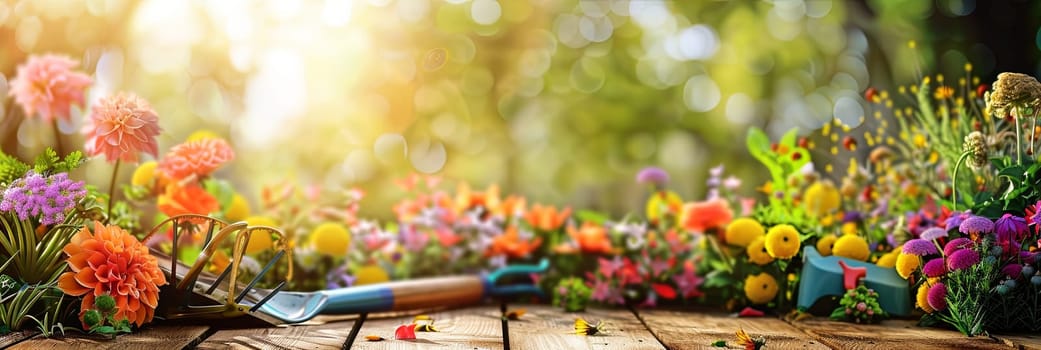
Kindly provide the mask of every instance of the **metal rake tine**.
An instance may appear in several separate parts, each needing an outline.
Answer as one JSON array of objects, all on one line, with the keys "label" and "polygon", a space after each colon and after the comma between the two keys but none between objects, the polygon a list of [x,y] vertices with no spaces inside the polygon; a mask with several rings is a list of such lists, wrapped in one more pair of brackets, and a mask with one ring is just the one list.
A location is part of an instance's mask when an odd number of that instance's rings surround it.
[{"label": "metal rake tine", "polygon": [[220,284],[227,276],[230,272],[232,268],[232,264],[229,264],[218,277],[215,281],[207,290],[204,294],[212,294]]},{"label": "metal rake tine", "polygon": [[285,255],[285,251],[283,250],[277,253],[255,277],[251,281],[240,293],[235,299],[235,302],[238,303],[242,300],[261,278],[273,267],[275,263],[279,260]]},{"label": "metal rake tine", "polygon": [[268,294],[254,305],[254,306],[250,308],[250,312],[254,312],[267,302],[276,294],[280,292],[282,288],[286,285],[286,281],[283,280]]},{"label": "metal rake tine", "polygon": [[170,284],[176,284],[177,281],[176,276],[177,261],[179,260],[178,249],[179,232],[180,224],[180,217],[177,218],[172,221],[173,227],[172,252],[171,262],[172,261],[170,272]]}]

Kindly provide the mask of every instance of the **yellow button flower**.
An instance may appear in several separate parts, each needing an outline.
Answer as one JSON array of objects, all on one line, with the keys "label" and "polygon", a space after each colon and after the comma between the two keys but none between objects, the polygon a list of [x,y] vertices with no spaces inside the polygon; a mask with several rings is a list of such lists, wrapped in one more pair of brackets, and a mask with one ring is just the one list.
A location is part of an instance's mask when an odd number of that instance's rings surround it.
[{"label": "yellow button flower", "polygon": [[230,203],[225,212],[225,218],[230,221],[234,222],[243,220],[249,216],[251,211],[248,201],[242,196],[236,193],[234,194]]},{"label": "yellow button flower", "polygon": [[822,256],[828,256],[832,255],[833,246],[838,238],[834,235],[830,234],[819,239],[815,247]]},{"label": "yellow button flower", "polygon": [[926,313],[931,313],[935,311],[928,303],[928,291],[930,288],[930,283],[922,283],[918,289],[916,295],[916,305]]},{"label": "yellow button flower", "polygon": [[764,272],[757,275],[751,275],[746,278],[744,287],[745,293],[751,303],[756,304],[764,304],[769,302],[775,298],[779,288],[777,282],[773,276]]},{"label": "yellow button flower", "polygon": [[746,251],[749,258],[749,261],[760,266],[768,264],[774,261],[774,259],[767,251],[765,247],[765,237],[759,237],[753,241],[747,246]]},{"label": "yellow button flower", "polygon": [[349,231],[341,224],[333,222],[327,222],[321,224],[314,229],[309,237],[313,248],[318,252],[333,257],[340,257],[346,255],[349,248],[351,237]]},{"label": "yellow button flower", "polygon": [[742,247],[746,247],[751,243],[764,235],[765,230],[759,222],[751,218],[740,218],[731,222],[727,227],[725,233],[726,242],[731,245]]},{"label": "yellow button flower", "polygon": [[389,277],[386,271],[378,265],[370,264],[360,267],[355,273],[355,286],[380,283],[389,281]]},{"label": "yellow button flower", "polygon": [[843,235],[834,242],[832,252],[835,256],[839,256],[862,261],[866,261],[870,254],[870,250],[867,241],[862,237],[855,235]]},{"label": "yellow button flower", "polygon": [[798,232],[793,226],[784,224],[774,226],[770,229],[765,237],[765,246],[768,252],[772,257],[780,259],[789,259],[797,254],[801,245]]},{"label": "yellow button flower", "polygon": [[841,230],[844,235],[853,235],[857,234],[858,230],[857,224],[853,222],[849,222],[844,224],[843,223]]},{"label": "yellow button flower", "polygon": [[149,161],[139,165],[132,175],[131,184],[135,186],[151,187],[156,177],[157,161]]},{"label": "yellow button flower", "polygon": [[[273,241],[269,232],[265,230],[254,230],[250,237],[249,243],[245,252],[247,254],[256,254],[267,250],[271,248],[273,244]],[[276,221],[271,218],[263,216],[254,216],[248,217],[245,220],[249,226],[265,226],[275,228],[278,226]]]},{"label": "yellow button flower", "polygon": [[895,267],[898,273],[902,278],[907,279],[918,268],[921,263],[920,259],[918,256],[910,254],[899,253],[898,257],[896,259]]},{"label": "yellow button flower", "polygon": [[216,133],[210,130],[202,129],[203,130],[198,130],[189,135],[185,142],[195,141],[205,139],[217,139],[222,137]]},{"label": "yellow button flower", "polygon": [[881,256],[876,263],[877,266],[885,268],[892,268],[895,266],[899,251],[894,251]]},{"label": "yellow button flower", "polygon": [[833,184],[828,181],[819,181],[808,187],[804,193],[804,207],[811,216],[820,217],[838,209],[841,202],[840,194]]}]

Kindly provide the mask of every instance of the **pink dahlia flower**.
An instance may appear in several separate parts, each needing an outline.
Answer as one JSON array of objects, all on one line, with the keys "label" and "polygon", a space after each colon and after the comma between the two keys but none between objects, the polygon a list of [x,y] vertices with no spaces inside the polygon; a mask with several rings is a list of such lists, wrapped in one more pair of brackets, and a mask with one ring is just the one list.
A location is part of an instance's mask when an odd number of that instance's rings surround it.
[{"label": "pink dahlia flower", "polygon": [[158,148],[156,137],[162,132],[158,124],[158,115],[145,100],[132,94],[120,94],[103,98],[93,107],[90,117],[91,123],[86,126],[87,137],[86,152],[92,156],[104,154],[107,160],[111,162],[118,160],[133,162],[138,161],[138,153],[143,152],[150,154],[154,157],[158,157]]},{"label": "pink dahlia flower", "polygon": [[191,176],[201,177],[210,174],[226,162],[234,159],[235,154],[232,148],[225,140],[217,138],[204,138],[183,143],[173,147],[159,164],[159,169],[168,177],[176,181],[182,180]]},{"label": "pink dahlia flower", "polygon": [[93,82],[88,75],[71,70],[80,64],[67,56],[49,54],[41,56],[30,56],[26,63],[18,66],[15,79],[11,81],[9,95],[14,97],[16,102],[21,105],[27,117],[38,115],[49,123],[56,117],[68,120],[70,116],[70,109],[73,103],[82,106],[84,102],[84,91]]}]

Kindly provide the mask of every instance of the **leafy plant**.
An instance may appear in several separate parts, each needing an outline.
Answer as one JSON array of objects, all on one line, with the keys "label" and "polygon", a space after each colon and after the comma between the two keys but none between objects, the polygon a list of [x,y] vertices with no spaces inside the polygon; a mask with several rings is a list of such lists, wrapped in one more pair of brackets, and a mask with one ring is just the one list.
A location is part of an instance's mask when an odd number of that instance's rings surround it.
[{"label": "leafy plant", "polygon": [[981,192],[977,194],[977,204],[972,211],[978,215],[993,218],[999,217],[1005,212],[1017,212],[1041,200],[1041,164],[1029,159],[1024,160],[1022,164],[1015,163],[1009,156],[991,159],[991,165],[997,169],[998,178],[1004,179],[1002,185],[1004,189],[1002,193],[998,195],[987,192]]},{"label": "leafy plant", "polygon": [[16,179],[21,177],[30,170],[30,167],[16,158],[0,151],[0,185],[8,184]]},{"label": "leafy plant", "polygon": [[114,298],[107,294],[95,298],[94,309],[86,310],[83,316],[83,320],[90,333],[113,337],[122,333],[131,333],[130,323],[127,319],[115,320],[114,316],[118,310]]},{"label": "leafy plant", "polygon": [[768,136],[761,130],[757,128],[750,128],[746,138],[746,144],[750,154],[767,167],[771,175],[773,190],[778,191],[785,191],[787,187],[787,178],[810,162],[810,155],[808,151],[797,144],[797,135],[798,129],[792,129],[783,136],[777,144],[771,144]]},{"label": "leafy plant", "polygon": [[75,151],[62,158],[52,148],[47,148],[44,152],[37,156],[34,163],[33,170],[37,173],[44,174],[48,174],[65,172],[69,172],[77,168],[86,161],[81,151]]},{"label": "leafy plant", "polygon": [[54,288],[57,275],[48,282],[41,284],[24,284],[14,293],[6,296],[0,299],[0,325],[6,326],[10,330],[18,330],[22,329],[22,323],[29,319],[34,309],[49,290]]},{"label": "leafy plant", "polygon": [[56,329],[63,337],[65,334],[65,328],[58,320],[62,304],[64,300],[64,294],[62,294],[52,310],[46,311],[43,313],[42,320],[32,315],[26,315],[26,317],[34,321],[37,325],[39,331],[44,338],[49,338],[53,336]]},{"label": "leafy plant", "polygon": [[13,213],[0,214],[0,226],[5,234],[0,235],[0,247],[5,252],[9,253],[13,262],[13,275],[28,283],[33,284],[54,278],[65,269],[66,263],[62,257],[62,249],[68,242],[79,227],[76,223],[80,222],[80,218],[75,215],[68,215],[62,224],[56,225],[47,230],[42,236],[38,236],[36,230],[31,220],[19,220]]},{"label": "leafy plant", "polygon": [[840,301],[840,306],[835,309],[829,317],[835,320],[851,321],[858,323],[877,323],[888,316],[881,307],[878,301],[878,293],[870,289],[863,285],[859,285],[857,288],[849,290],[844,294]]},{"label": "leafy plant", "polygon": [[571,277],[561,280],[553,290],[553,305],[563,308],[567,312],[576,312],[583,311],[589,303],[592,291],[584,282],[581,278]]},{"label": "leafy plant", "polygon": [[[991,308],[987,301],[992,291],[992,285],[997,278],[999,270],[996,263],[981,262],[973,265],[969,268],[950,272],[945,280],[947,291],[947,311],[928,314],[954,327],[967,336],[973,336],[983,334],[986,330],[985,323]],[[979,245],[978,251],[985,252],[990,251],[990,245],[986,243]]]}]

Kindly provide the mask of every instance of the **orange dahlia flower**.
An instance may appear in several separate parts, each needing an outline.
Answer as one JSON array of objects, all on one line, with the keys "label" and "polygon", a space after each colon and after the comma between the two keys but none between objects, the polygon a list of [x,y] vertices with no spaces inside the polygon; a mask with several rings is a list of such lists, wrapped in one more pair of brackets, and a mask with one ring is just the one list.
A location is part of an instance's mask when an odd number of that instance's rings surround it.
[{"label": "orange dahlia flower", "polygon": [[86,126],[87,141],[85,148],[86,153],[92,156],[104,154],[107,160],[111,162],[118,160],[133,162],[138,161],[138,153],[143,152],[150,154],[154,157],[158,157],[158,147],[156,138],[161,132],[158,122],[158,116],[147,101],[135,95],[122,93],[104,98],[94,105],[90,117],[91,123]]},{"label": "orange dahlia flower", "polygon": [[682,217],[680,222],[683,228],[691,232],[703,233],[708,230],[717,228],[722,229],[732,220],[733,214],[727,202],[722,199],[716,199],[703,202],[695,202],[684,204],[682,211]]},{"label": "orange dahlia flower", "polygon": [[530,241],[526,241],[522,240],[517,230],[516,226],[510,225],[503,234],[495,237],[485,254],[485,256],[505,255],[511,258],[523,258],[528,256],[541,245],[542,239],[536,238]]},{"label": "orange dahlia flower", "polygon": [[201,177],[210,174],[226,162],[233,160],[235,156],[233,149],[225,140],[217,138],[205,138],[186,142],[173,147],[159,164],[159,169],[170,178],[179,181],[192,176]]},{"label": "orange dahlia flower", "polygon": [[544,231],[553,231],[559,229],[565,222],[570,215],[572,210],[571,208],[567,208],[560,210],[552,206],[543,206],[536,203],[524,216],[530,225],[535,228]]},{"label": "orange dahlia flower", "polygon": [[93,309],[96,296],[107,294],[115,298],[117,310],[113,319],[120,320],[125,319],[138,326],[151,321],[158,303],[159,287],[167,283],[165,276],[159,268],[156,258],[150,255],[149,250],[131,234],[116,225],[106,226],[95,220],[93,232],[85,225],[62,250],[69,256],[67,261],[71,271],[63,273],[59,278],[58,286],[64,293],[74,296],[83,296],[81,310]]},{"label": "orange dahlia flower", "polygon": [[160,211],[169,217],[185,214],[194,214],[207,215],[219,211],[219,201],[212,195],[196,184],[191,184],[184,186],[180,186],[175,184],[167,185],[165,192],[158,197],[158,207]]},{"label": "orange dahlia flower", "polygon": [[606,228],[602,225],[595,224],[591,222],[585,222],[581,227],[576,230],[574,226],[568,225],[567,232],[577,245],[577,247],[574,246],[564,245],[555,248],[559,253],[571,253],[576,250],[582,253],[597,254],[616,254],[618,250],[613,247]]}]

